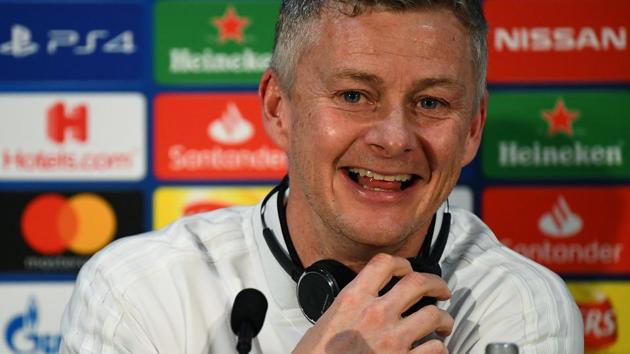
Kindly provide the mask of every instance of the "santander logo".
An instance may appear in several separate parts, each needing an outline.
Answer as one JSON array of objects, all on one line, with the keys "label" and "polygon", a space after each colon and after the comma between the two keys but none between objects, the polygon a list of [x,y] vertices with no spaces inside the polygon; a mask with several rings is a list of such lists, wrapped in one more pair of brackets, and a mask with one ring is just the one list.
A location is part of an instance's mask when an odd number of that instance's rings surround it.
[{"label": "santander logo", "polygon": [[561,194],[549,212],[543,214],[540,218],[538,224],[540,231],[547,236],[554,238],[568,238],[574,236],[582,230],[583,222],[580,216],[571,210],[565,198]]},{"label": "santander logo", "polygon": [[208,135],[215,141],[228,145],[234,145],[243,143],[251,139],[254,134],[254,127],[242,114],[234,102],[228,102],[227,106],[221,117],[215,119],[208,127]]}]

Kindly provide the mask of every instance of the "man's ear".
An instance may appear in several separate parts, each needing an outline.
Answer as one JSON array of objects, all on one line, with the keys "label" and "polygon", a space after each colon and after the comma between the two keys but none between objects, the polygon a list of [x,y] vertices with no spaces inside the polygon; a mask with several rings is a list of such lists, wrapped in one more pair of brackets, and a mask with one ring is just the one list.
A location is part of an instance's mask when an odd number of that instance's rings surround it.
[{"label": "man's ear", "polygon": [[264,73],[260,81],[258,93],[262,102],[263,125],[268,135],[279,148],[286,152],[288,148],[288,132],[289,128],[287,100],[284,95],[279,80],[278,76],[273,69],[267,69]]},{"label": "man's ear", "polygon": [[475,114],[472,118],[466,139],[466,142],[464,154],[462,161],[462,167],[471,162],[477,154],[480,144],[487,117],[488,91],[485,91]]}]

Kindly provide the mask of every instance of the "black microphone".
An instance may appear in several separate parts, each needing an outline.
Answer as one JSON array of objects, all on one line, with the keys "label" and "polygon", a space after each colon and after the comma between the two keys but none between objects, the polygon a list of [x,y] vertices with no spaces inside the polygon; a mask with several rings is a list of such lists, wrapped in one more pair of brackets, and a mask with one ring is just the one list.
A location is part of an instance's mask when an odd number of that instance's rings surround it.
[{"label": "black microphone", "polygon": [[265,296],[259,290],[251,288],[247,288],[240,291],[235,298],[231,315],[231,326],[232,330],[237,336],[237,342],[236,349],[239,354],[245,354],[250,352],[252,339],[259,333],[262,327],[268,306]]}]

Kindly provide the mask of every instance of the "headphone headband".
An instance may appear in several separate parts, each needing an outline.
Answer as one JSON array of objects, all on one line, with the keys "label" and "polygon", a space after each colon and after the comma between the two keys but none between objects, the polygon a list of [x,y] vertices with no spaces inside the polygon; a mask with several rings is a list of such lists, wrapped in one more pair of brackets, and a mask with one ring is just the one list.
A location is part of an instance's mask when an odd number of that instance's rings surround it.
[{"label": "headphone headband", "polygon": [[[285,176],[282,181],[269,192],[262,202],[260,213],[264,239],[274,257],[287,274],[296,282],[297,286],[298,301],[305,316],[313,323],[323,314],[334,298],[344,286],[352,280],[354,272],[337,261],[328,259],[317,261],[305,270],[293,245],[289,232],[286,220],[286,209],[284,205],[283,198],[288,188],[288,176]],[[444,251],[450,229],[451,215],[447,210],[443,215],[435,244],[431,247],[436,219],[436,215],[434,215],[422,245],[417,256],[410,260],[413,270],[417,272],[431,273],[441,276],[439,261]],[[267,202],[273,194],[277,194],[278,215],[289,254],[288,256],[278,241],[274,232],[268,226],[265,220],[265,214]],[[436,299],[429,297],[424,297],[401,315],[406,316],[429,303],[435,303]],[[399,279],[394,278],[382,289],[381,294],[387,292]]]}]

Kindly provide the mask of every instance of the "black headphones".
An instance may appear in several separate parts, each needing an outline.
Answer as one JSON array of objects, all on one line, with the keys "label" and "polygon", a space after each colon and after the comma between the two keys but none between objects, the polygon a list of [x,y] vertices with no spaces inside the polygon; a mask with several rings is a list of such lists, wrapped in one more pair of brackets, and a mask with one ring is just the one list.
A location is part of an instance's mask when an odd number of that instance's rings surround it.
[{"label": "black headphones", "polygon": [[[311,323],[315,323],[328,308],[339,293],[356,275],[354,271],[337,261],[330,259],[319,260],[305,269],[302,264],[291,240],[286,219],[286,208],[284,202],[284,196],[288,188],[288,175],[263,199],[261,209],[261,218],[264,238],[271,252],[280,265],[297,284],[297,291],[298,303],[303,313]],[[444,212],[439,233],[432,252],[431,247],[433,233],[436,219],[434,215],[420,250],[416,257],[409,259],[414,271],[435,274],[441,277],[441,269],[439,265],[439,260],[444,250],[450,229],[451,216],[449,212]],[[289,257],[285,254],[274,233],[266,224],[264,216],[267,201],[274,193],[278,193],[277,206],[282,231],[285,243],[289,252]],[[437,299],[430,297],[424,297],[401,315],[406,316],[429,304],[435,304]],[[393,287],[400,278],[395,277],[379,292],[379,296],[385,293]]]}]

